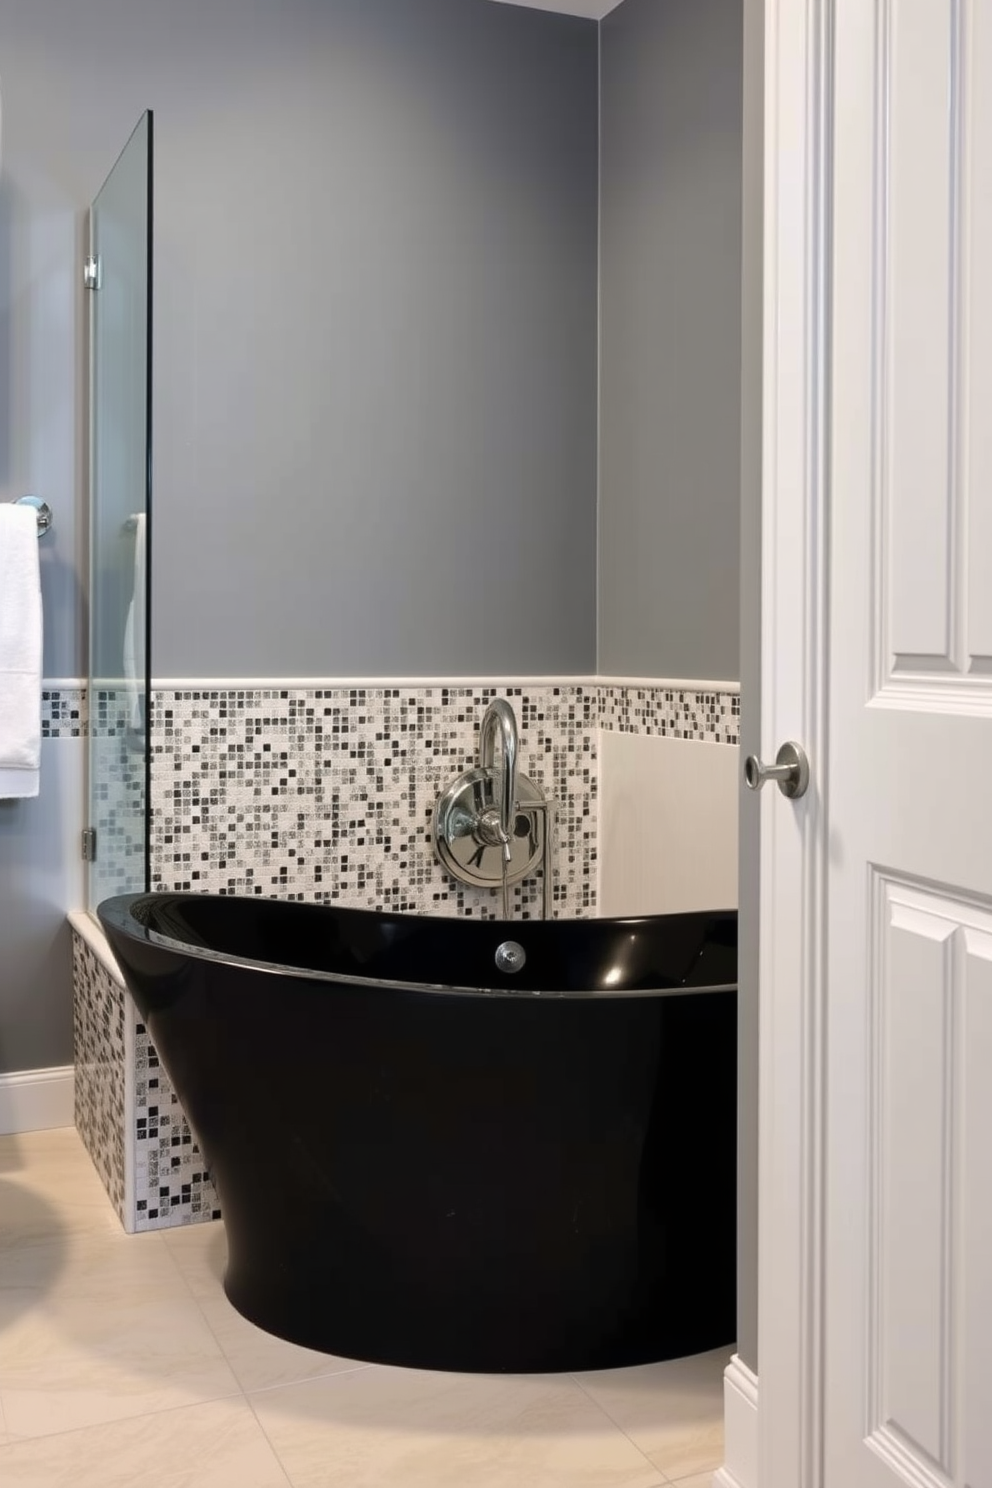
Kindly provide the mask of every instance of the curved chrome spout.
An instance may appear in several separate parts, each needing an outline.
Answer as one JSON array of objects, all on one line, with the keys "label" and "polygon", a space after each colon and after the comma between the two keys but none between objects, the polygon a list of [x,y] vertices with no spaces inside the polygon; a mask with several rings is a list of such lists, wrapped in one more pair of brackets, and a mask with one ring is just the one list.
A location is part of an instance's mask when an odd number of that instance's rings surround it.
[{"label": "curved chrome spout", "polygon": [[495,739],[498,731],[502,742],[502,771],[499,796],[499,837],[503,847],[504,860],[509,863],[516,798],[516,770],[518,738],[515,716],[509,703],[502,699],[494,699],[488,706],[481,725],[479,761],[481,768],[492,768],[495,764]]}]

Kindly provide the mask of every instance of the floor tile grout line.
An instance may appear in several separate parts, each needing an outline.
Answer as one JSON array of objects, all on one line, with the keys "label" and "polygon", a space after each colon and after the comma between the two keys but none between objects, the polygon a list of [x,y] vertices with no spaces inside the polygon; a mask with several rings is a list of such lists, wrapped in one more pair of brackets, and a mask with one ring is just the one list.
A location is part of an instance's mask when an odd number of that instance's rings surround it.
[{"label": "floor tile grout line", "polygon": [[246,1400],[254,1418],[275,1459],[284,1475],[289,1488],[297,1488],[287,1466],[257,1413],[252,1396],[246,1394]]},{"label": "floor tile grout line", "polygon": [[[593,1404],[597,1406],[612,1423],[648,1461],[647,1456],[630,1435],[611,1414],[607,1408],[587,1389],[579,1375],[574,1373],[570,1377]],[[652,1462],[651,1465],[655,1470],[661,1472]],[[664,1479],[666,1475],[662,1473]]]},{"label": "floor tile grout line", "polygon": [[[622,1425],[615,1419],[604,1404],[598,1400],[584,1385],[580,1375],[572,1374],[572,1378],[587,1395],[617,1427],[649,1463],[654,1470],[662,1474],[664,1484],[676,1488],[687,1479],[709,1473],[711,1477],[719,1468],[701,1468],[696,1472],[684,1474],[679,1478],[672,1478],[651,1459],[647,1453]],[[721,1410],[720,1415],[722,1429],[723,1419]]]},{"label": "floor tile grout line", "polygon": [[[240,1392],[250,1404],[251,1395],[265,1393],[269,1391],[292,1387],[298,1384],[308,1383],[312,1379],[323,1379],[339,1375],[351,1374],[375,1367],[371,1364],[358,1362],[344,1370],[331,1370],[314,1375],[309,1375],[299,1380],[283,1381],[277,1384],[263,1386],[250,1391],[242,1382],[237,1373],[234,1362],[204,1309],[201,1298],[196,1295],[190,1282],[163,1234],[163,1241],[172,1261],[201,1315],[239,1387]],[[222,1284],[218,1293],[226,1299]]]},{"label": "floor tile grout line", "polygon": [[87,1431],[97,1430],[155,1418],[184,1410],[196,1410],[223,1402],[245,1397],[241,1390],[200,1400],[187,1401],[154,1410],[96,1421],[38,1434],[11,1434],[9,1442],[0,1444],[0,1467],[3,1461],[3,1454],[7,1447],[47,1441]]},{"label": "floor tile grout line", "polygon": [[[294,1385],[279,1385],[252,1392],[247,1395],[248,1403],[282,1470],[286,1474],[289,1488],[297,1488],[275,1444],[269,1436],[263,1423],[255,1410],[254,1401],[256,1397],[270,1394],[277,1390],[296,1388]],[[663,1472],[647,1459],[635,1443],[631,1442],[637,1452],[644,1458],[645,1464],[658,1474],[657,1479],[644,1488],[675,1488]],[[343,1375],[352,1375],[366,1370],[387,1367],[369,1363],[352,1370],[337,1372]],[[629,1437],[600,1406],[603,1415],[630,1442]],[[587,1391],[583,1391],[594,1406],[598,1406],[598,1402],[594,1401]],[[311,1383],[310,1380],[296,1382],[298,1385]],[[321,1376],[320,1379],[325,1381],[334,1376]],[[565,1375],[577,1383],[574,1375]],[[525,1379],[531,1376],[520,1376]]]},{"label": "floor tile grout line", "polygon": [[572,1372],[569,1376],[587,1398],[631,1445],[639,1454],[652,1470],[660,1474],[662,1488],[667,1484],[668,1480],[664,1472],[651,1461],[647,1454],[625,1429],[595,1397],[587,1390],[578,1374]]},{"label": "floor tile grout line", "polygon": [[[208,1398],[138,1413],[37,1434],[8,1433],[10,1441],[0,1443],[0,1455],[6,1447],[17,1443],[46,1440],[67,1435],[73,1432],[158,1416],[175,1410],[193,1408],[223,1400],[242,1399],[248,1404],[247,1396],[222,1345],[163,1235],[160,1231],[143,1232],[140,1244],[154,1252],[167,1254],[172,1268],[215,1344],[220,1358],[226,1365],[235,1388],[216,1395],[211,1394]],[[119,1234],[115,1231],[109,1232],[115,1242],[120,1238],[126,1243],[140,1237],[126,1233],[121,1226]],[[6,1431],[3,1392],[0,1390],[0,1436]],[[92,1238],[106,1241],[108,1233],[102,1232]],[[0,1256],[8,1249],[0,1243]]]},{"label": "floor tile grout line", "polygon": [[353,1367],[337,1370],[333,1370],[313,1375],[307,1375],[301,1378],[264,1386],[244,1391],[250,1403],[255,1397],[267,1395],[283,1390],[294,1389],[314,1383],[345,1378],[380,1367],[372,1363],[356,1363]]},{"label": "floor tile grout line", "polygon": [[163,1246],[169,1255],[171,1263],[182,1281],[202,1320],[236,1384],[238,1393],[249,1403],[246,1391],[222,1342],[205,1311],[199,1298],[194,1291],[191,1283],[179,1263],[163,1232],[159,1231]]}]

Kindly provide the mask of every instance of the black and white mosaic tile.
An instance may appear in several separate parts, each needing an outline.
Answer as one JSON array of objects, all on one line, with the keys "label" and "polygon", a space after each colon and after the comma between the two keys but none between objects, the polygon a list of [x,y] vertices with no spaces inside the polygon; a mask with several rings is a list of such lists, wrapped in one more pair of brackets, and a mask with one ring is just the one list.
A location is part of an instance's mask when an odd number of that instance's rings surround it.
[{"label": "black and white mosaic tile", "polygon": [[97,689],[90,700],[88,725],[90,738],[90,825],[97,830],[97,859],[91,867],[90,901],[94,904],[111,895],[141,891],[146,885],[146,748],[144,730],[135,723],[134,700],[126,690]]},{"label": "black and white mosaic tile", "polygon": [[219,1200],[204,1159],[170,1081],[129,993],[99,960],[85,940],[73,932],[75,1059],[75,1123],[126,1232],[130,1233],[220,1218]]},{"label": "black and white mosaic tile", "polygon": [[128,1229],[126,1200],[125,1101],[127,1046],[125,993],[81,937],[73,933],[74,1030],[74,1123],[123,1225]]},{"label": "black and white mosaic tile", "polygon": [[[598,688],[566,684],[533,688],[463,686],[154,692],[152,703],[152,887],[286,897],[410,912],[498,916],[498,892],[473,889],[449,879],[437,863],[430,840],[435,800],[451,779],[477,761],[479,728],[486,705],[497,695],[508,697],[518,717],[520,768],[557,804],[554,902],[557,915],[587,915],[595,910]],[[540,912],[542,886],[537,878],[514,887],[512,913],[526,917]]]},{"label": "black and white mosaic tile", "polygon": [[220,1218],[219,1200],[202,1155],[178,1099],[144,1025],[135,1014],[133,1043],[134,1099],[131,1112],[135,1181],[134,1231],[141,1231]]},{"label": "black and white mosaic tile", "polygon": [[740,692],[679,690],[670,686],[637,686],[603,683],[600,687],[600,727],[613,731],[663,736],[714,743],[738,744],[740,728]]},{"label": "black and white mosaic tile", "polygon": [[41,706],[41,733],[43,739],[74,738],[84,736],[87,730],[86,711],[86,690],[81,687],[51,687],[43,684]]}]

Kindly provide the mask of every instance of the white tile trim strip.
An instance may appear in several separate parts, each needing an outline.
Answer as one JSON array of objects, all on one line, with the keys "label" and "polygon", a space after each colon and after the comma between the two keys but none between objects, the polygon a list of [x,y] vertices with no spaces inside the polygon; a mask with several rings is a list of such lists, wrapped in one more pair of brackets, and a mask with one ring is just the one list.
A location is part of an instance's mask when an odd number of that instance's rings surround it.
[{"label": "white tile trim strip", "polygon": [[611,676],[603,674],[536,675],[503,674],[490,677],[471,676],[329,677],[261,677],[206,677],[152,678],[151,691],[272,690],[296,689],[329,690],[438,687],[479,689],[503,686],[524,689],[549,686],[586,687],[606,686],[646,688],[664,690],[740,693],[740,682],[673,678]]},{"label": "white tile trim strip", "polygon": [[596,684],[607,688],[612,687],[682,692],[728,693],[739,694],[741,690],[740,681],[723,681],[682,678],[665,678],[601,675],[594,679]]},{"label": "white tile trim strip", "polygon": [[714,1476],[714,1488],[758,1488],[758,1377],[735,1353],[726,1369],[724,1379],[725,1463]]},{"label": "white tile trim strip", "polygon": [[295,690],[332,691],[437,688],[460,689],[559,687],[598,686],[601,679],[594,676],[526,676],[502,674],[494,677],[455,676],[413,677],[379,677],[353,676],[324,678],[306,677],[301,678],[283,677],[254,678],[240,677],[200,678],[152,678],[151,691],[272,691]]},{"label": "white tile trim strip", "polygon": [[0,1136],[73,1126],[74,1122],[74,1071],[72,1066],[0,1074]]},{"label": "white tile trim strip", "polygon": [[123,988],[125,984],[124,979],[99,922],[88,910],[75,910],[68,913],[69,924],[86,944],[100,963],[118,985]]}]

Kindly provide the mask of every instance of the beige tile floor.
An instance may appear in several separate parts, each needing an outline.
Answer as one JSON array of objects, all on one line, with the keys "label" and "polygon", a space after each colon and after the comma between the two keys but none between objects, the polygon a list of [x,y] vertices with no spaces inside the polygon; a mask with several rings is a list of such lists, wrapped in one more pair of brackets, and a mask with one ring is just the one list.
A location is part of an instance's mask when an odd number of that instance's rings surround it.
[{"label": "beige tile floor", "polygon": [[5,1488],[333,1488],[660,1488],[706,1488],[722,1457],[722,1374],[728,1350],[641,1368],[548,1376],[459,1375],[368,1365],[295,1347],[258,1330],[235,1313],[221,1291],[225,1246],[221,1223],[125,1237],[74,1129],[0,1138],[0,1483]]}]

